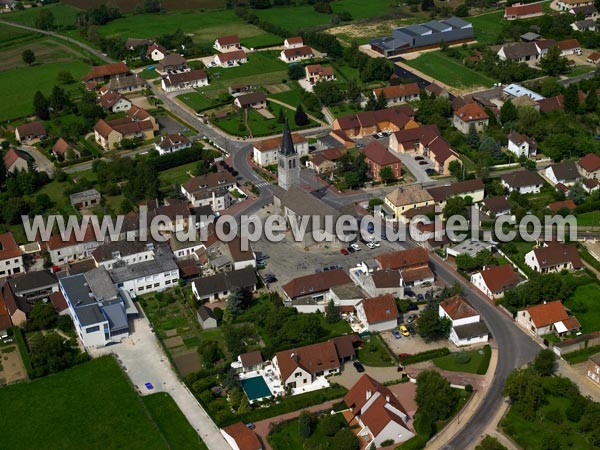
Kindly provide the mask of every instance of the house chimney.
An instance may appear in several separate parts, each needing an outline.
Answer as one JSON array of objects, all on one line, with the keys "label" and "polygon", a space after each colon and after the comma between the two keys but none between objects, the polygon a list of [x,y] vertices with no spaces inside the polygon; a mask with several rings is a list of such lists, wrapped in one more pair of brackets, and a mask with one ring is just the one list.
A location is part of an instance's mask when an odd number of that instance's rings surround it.
[{"label": "house chimney", "polygon": [[368,400],[372,395],[372,391],[369,389],[367,389],[366,392],[366,400]]},{"label": "house chimney", "polygon": [[386,395],[386,402],[389,403],[390,401],[390,396],[388,395]]}]

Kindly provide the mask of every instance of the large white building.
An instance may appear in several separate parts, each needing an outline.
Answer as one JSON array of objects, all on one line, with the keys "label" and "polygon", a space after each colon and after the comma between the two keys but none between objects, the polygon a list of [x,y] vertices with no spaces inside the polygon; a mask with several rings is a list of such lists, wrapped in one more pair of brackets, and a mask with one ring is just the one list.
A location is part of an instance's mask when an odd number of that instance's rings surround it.
[{"label": "large white building", "polygon": [[481,320],[480,314],[461,297],[457,295],[441,301],[439,307],[439,318],[447,317],[452,323],[452,327],[449,338],[457,347],[488,342],[489,332],[486,325]]},{"label": "large white building", "polygon": [[109,270],[117,266],[134,264],[153,259],[154,255],[154,244],[151,242],[142,242],[137,240],[133,241],[120,240],[118,241],[110,241],[102,244],[91,253],[97,267],[102,266]]},{"label": "large white building", "polygon": [[[279,151],[282,144],[282,137],[280,136],[259,141],[254,143],[253,150],[253,159],[261,167],[277,164]],[[309,154],[309,147],[308,140],[303,136],[297,133],[292,133],[292,140],[296,151],[300,157],[304,156]]]},{"label": "large white building", "polygon": [[230,191],[236,188],[237,183],[235,178],[227,172],[217,172],[195,177],[181,185],[181,192],[194,207],[205,206],[210,206],[214,212],[229,208],[235,201]]}]

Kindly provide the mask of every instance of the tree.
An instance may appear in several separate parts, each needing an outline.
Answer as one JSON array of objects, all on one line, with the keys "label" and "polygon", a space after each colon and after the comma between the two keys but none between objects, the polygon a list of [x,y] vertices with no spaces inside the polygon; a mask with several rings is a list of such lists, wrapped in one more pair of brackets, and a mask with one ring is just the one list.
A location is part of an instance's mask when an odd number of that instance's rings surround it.
[{"label": "tree", "polygon": [[548,77],[542,81],[541,86],[540,93],[545,97],[551,97],[556,96],[562,93],[563,88],[558,82],[556,78]]},{"label": "tree", "polygon": [[554,352],[550,349],[542,349],[537,355],[533,363],[533,369],[541,376],[550,376],[553,372],[554,368],[555,356]]},{"label": "tree", "polygon": [[31,65],[35,62],[36,58],[34,53],[31,49],[27,49],[22,52],[22,59],[24,63],[28,65]]},{"label": "tree", "polygon": [[33,105],[34,114],[41,120],[49,120],[50,118],[49,109],[49,105],[48,101],[41,91],[37,91],[34,96]]},{"label": "tree", "polygon": [[312,433],[312,427],[313,417],[311,413],[307,411],[302,411],[298,419],[298,429],[301,439],[305,439],[309,438]]},{"label": "tree", "polygon": [[503,104],[500,110],[500,121],[502,125],[506,125],[506,124],[514,122],[518,119],[518,113],[517,109],[510,99]]},{"label": "tree", "polygon": [[160,0],[144,0],[143,9],[144,13],[157,13],[161,11],[161,7]]},{"label": "tree", "polygon": [[507,450],[506,447],[501,444],[496,438],[489,435],[487,435],[480,443],[475,449],[476,450]]},{"label": "tree", "polygon": [[331,437],[335,435],[343,426],[343,424],[336,415],[325,415],[320,421],[320,428],[325,435]]},{"label": "tree", "polygon": [[417,320],[417,330],[420,336],[429,341],[444,339],[449,335],[451,324],[448,318],[440,318],[437,308],[426,308],[419,316]]},{"label": "tree", "polygon": [[473,123],[472,122],[469,126],[467,137],[467,143],[471,148],[475,149],[479,147],[480,139],[480,138]]},{"label": "tree", "polygon": [[372,198],[371,200],[370,198],[368,205],[369,205],[369,209],[370,211],[374,211],[375,207],[378,206],[379,206],[384,204],[384,200],[380,198]]},{"label": "tree", "polygon": [[332,440],[332,447],[338,450],[359,450],[360,444],[357,436],[348,428],[345,428],[338,431],[335,435]]},{"label": "tree", "polygon": [[586,199],[587,195],[585,191],[580,182],[576,182],[570,189],[567,194],[569,199],[573,200],[576,205],[582,204]]},{"label": "tree", "polygon": [[469,14],[469,9],[466,3],[463,3],[459,5],[454,9],[454,14],[459,17],[467,17]]},{"label": "tree", "polygon": [[296,109],[294,117],[294,121],[297,126],[304,126],[308,124],[309,123],[309,119],[307,115],[303,109],[301,105],[298,105]]},{"label": "tree", "polygon": [[485,136],[481,141],[478,150],[482,152],[488,153],[493,159],[499,159],[501,156],[501,143],[494,138],[490,136]]},{"label": "tree", "polygon": [[449,417],[453,411],[457,400],[456,396],[451,387],[449,381],[444,378],[437,372],[432,370],[428,370],[420,373],[417,377],[417,383],[415,400],[419,410],[426,411],[431,417],[432,421],[443,420]]},{"label": "tree", "polygon": [[376,104],[377,108],[375,109],[379,110],[386,109],[388,104],[388,103],[387,99],[383,92],[381,92],[377,99],[377,103]]},{"label": "tree", "polygon": [[543,71],[548,75],[552,76],[556,76],[565,73],[569,70],[567,58],[561,56],[561,49],[557,46],[551,46],[548,50],[545,56],[540,60],[539,64]]},{"label": "tree", "polygon": [[205,366],[212,366],[222,358],[223,354],[217,342],[215,341],[210,341],[203,344],[203,346],[199,349],[201,358]]},{"label": "tree", "polygon": [[326,310],[326,318],[328,323],[335,323],[339,321],[340,320],[340,316],[337,308],[334,303],[333,299],[331,299],[328,304]]},{"label": "tree", "polygon": [[47,330],[53,328],[56,322],[58,316],[54,307],[51,303],[37,302],[32,308],[29,314],[29,321],[27,324],[28,329],[33,330]]},{"label": "tree", "polygon": [[461,162],[457,160],[454,160],[449,163],[448,168],[449,172],[458,180],[462,180],[463,178],[463,168]]},{"label": "tree", "polygon": [[70,100],[66,91],[62,87],[58,86],[54,86],[52,90],[51,94],[49,98],[49,104],[54,111],[60,111],[66,108],[70,104]]},{"label": "tree", "polygon": [[444,208],[443,209],[443,216],[445,220],[453,216],[461,216],[466,217],[467,210],[466,208],[465,199],[459,196],[455,196],[457,197],[452,197],[448,199]]},{"label": "tree", "polygon": [[587,112],[594,112],[597,110],[598,104],[598,97],[595,88],[591,88],[593,89],[590,89],[585,99],[585,108]]},{"label": "tree", "polygon": [[279,111],[277,118],[278,123],[284,124],[286,118],[283,111],[283,108],[280,108]]},{"label": "tree", "polygon": [[376,96],[371,92],[368,97],[367,101],[364,107],[365,111],[370,111],[377,110],[378,106],[378,102]]},{"label": "tree", "polygon": [[424,11],[428,11],[434,8],[435,6],[434,0],[422,0],[421,5],[421,10]]},{"label": "tree", "polygon": [[231,290],[231,291],[227,299],[227,310],[234,316],[238,315],[249,306],[250,301],[252,297],[251,293],[246,289],[239,288],[235,288]]},{"label": "tree", "polygon": [[395,178],[394,173],[394,172],[391,166],[385,166],[381,168],[379,172],[379,176],[384,183],[387,183],[391,181]]},{"label": "tree", "polygon": [[572,84],[567,87],[564,96],[564,106],[565,112],[572,113],[577,113],[579,106],[579,92],[577,84]]},{"label": "tree", "polygon": [[56,81],[60,84],[70,84],[74,82],[75,81],[73,76],[71,72],[70,71],[64,70],[65,71],[60,71],[57,76],[57,80]]},{"label": "tree", "polygon": [[54,26],[55,19],[54,15],[51,10],[45,8],[41,8],[41,9],[34,23],[35,27],[39,29],[46,30],[52,29]]},{"label": "tree", "polygon": [[321,103],[326,106],[331,106],[340,102],[344,99],[344,94],[336,82],[332,81],[322,81],[313,86],[313,91]]},{"label": "tree", "polygon": [[293,64],[289,66],[288,71],[288,75],[291,80],[298,80],[304,77],[304,71],[302,65],[298,64]]}]

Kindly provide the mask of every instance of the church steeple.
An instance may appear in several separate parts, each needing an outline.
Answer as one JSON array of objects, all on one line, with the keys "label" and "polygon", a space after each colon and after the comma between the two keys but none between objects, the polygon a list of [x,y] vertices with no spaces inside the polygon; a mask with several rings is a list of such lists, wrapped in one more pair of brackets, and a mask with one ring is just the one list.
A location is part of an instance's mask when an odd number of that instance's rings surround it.
[{"label": "church steeple", "polygon": [[300,163],[299,156],[294,145],[292,136],[286,119],[284,127],[281,146],[278,155],[278,185],[287,191],[291,186],[300,182]]},{"label": "church steeple", "polygon": [[281,150],[280,153],[285,156],[289,156],[297,153],[294,145],[291,133],[289,127],[288,122],[286,117],[284,125]]}]

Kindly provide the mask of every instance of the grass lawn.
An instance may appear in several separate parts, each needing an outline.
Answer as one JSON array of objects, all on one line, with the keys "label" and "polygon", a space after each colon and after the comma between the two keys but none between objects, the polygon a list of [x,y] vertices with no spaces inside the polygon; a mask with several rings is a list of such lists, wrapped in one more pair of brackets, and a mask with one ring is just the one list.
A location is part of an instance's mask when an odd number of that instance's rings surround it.
[{"label": "grass lawn", "polygon": [[308,5],[296,6],[276,8],[272,8],[252,11],[261,19],[295,33],[302,29],[323,25],[330,23],[331,17],[330,15],[316,12],[312,6]]},{"label": "grass lawn", "polygon": [[[274,429],[268,436],[268,440],[273,450],[302,450],[306,448],[318,448],[324,450],[336,450],[333,445],[332,438],[325,435],[319,422],[308,439],[303,439],[299,433],[299,423],[297,418],[282,424]],[[334,416],[340,425],[340,428],[348,426],[342,414],[339,413]]]},{"label": "grass lawn", "polygon": [[67,64],[65,62],[57,63],[44,64],[36,66],[19,68],[0,72],[0,84],[6,86],[11,86],[11,89],[7,89],[3,94],[3,98],[0,104],[0,121],[22,117],[32,114],[32,103],[35,92],[39,90],[48,96],[56,82],[56,78],[59,72],[68,69],[77,80],[88,72],[90,66],[80,61],[72,61]]},{"label": "grass lawn", "polygon": [[183,450],[192,449],[203,450],[207,448],[193,428],[191,426],[172,398],[167,393],[158,393],[141,398],[144,404],[152,416],[158,428],[170,443],[170,448],[174,450],[179,449]]},{"label": "grass lawn", "polygon": [[[180,422],[183,417],[172,414],[168,421],[161,417],[154,418],[153,413],[147,409],[114,359],[110,357],[104,357],[28,383],[12,385],[0,391],[0,406],[2,410],[4,427],[12,431],[3,437],[2,447],[14,449],[47,448],[126,449],[163,449],[179,447],[180,437],[174,442],[169,441],[177,434],[190,433],[191,427]],[[35,408],[31,407],[31,399],[35,399]],[[157,428],[153,419],[163,427]]]},{"label": "grass lawn", "polygon": [[456,60],[448,57],[439,51],[425,53],[415,59],[407,60],[406,64],[421,71],[426,74],[442,82],[454,87],[460,88],[480,86],[490,87],[494,84],[494,80],[474,70],[469,69]]},{"label": "grass lawn", "polygon": [[[69,27],[74,25],[76,16],[81,10],[73,6],[60,3],[55,3],[42,7],[45,9],[49,10],[53,13],[55,20],[54,22],[56,27]],[[34,26],[36,20],[40,13],[41,8],[32,8],[21,11],[16,11],[5,14],[2,15],[2,19],[13,22],[30,26]]]},{"label": "grass lawn", "polygon": [[573,69],[569,74],[570,77],[582,75],[590,72],[594,70],[594,67],[585,65],[587,66],[578,66]]},{"label": "grass lawn", "polygon": [[[267,119],[255,110],[250,108],[248,111],[248,125],[254,137],[266,136],[274,134],[280,133],[283,125],[277,119],[280,110],[283,110],[284,114],[287,118],[292,131],[304,128],[310,128],[318,126],[317,122],[311,121],[306,127],[298,127],[295,123],[294,118],[295,110],[289,109],[277,104],[271,103],[270,109],[275,118],[271,119]],[[239,111],[229,115],[227,118],[216,120],[212,123],[232,135],[239,136],[245,136],[249,134],[243,123],[243,112]]]},{"label": "grass lawn", "polygon": [[600,330],[600,290],[597,283],[593,283],[577,287],[573,295],[565,301],[565,307],[572,308],[576,305],[580,306],[581,304],[585,308],[585,312],[573,312],[581,324],[583,333],[588,333]]},{"label": "grass lawn", "polygon": [[357,357],[360,361],[360,362],[366,366],[379,367],[388,367],[394,365],[394,361],[385,345],[382,341],[380,335],[371,335],[371,336],[364,338],[362,345],[358,351]]},{"label": "grass lawn", "polygon": [[273,98],[295,107],[301,103],[302,103],[302,95],[303,91],[297,82],[289,82],[287,85],[291,88],[290,90],[273,94],[268,94],[268,98]]},{"label": "grass lawn", "polygon": [[497,11],[473,17],[466,17],[465,20],[473,24],[475,35],[479,43],[487,44],[490,45],[496,43],[497,40],[502,30],[503,24],[503,11]]},{"label": "grass lawn", "polygon": [[268,84],[274,84],[264,80],[264,75],[276,72],[282,74],[277,77],[276,82],[281,83],[282,78],[287,78],[288,65],[282,61],[278,59],[279,52],[273,51],[262,51],[248,55],[248,62],[239,66],[230,68],[210,68],[208,71],[211,77],[211,86],[221,83],[223,87],[227,87],[231,84],[230,81],[253,76],[258,76],[257,80],[263,85]]},{"label": "grass lawn", "polygon": [[260,35],[249,37],[243,39],[243,45],[248,48],[261,48],[277,46],[282,44],[283,38],[279,36],[270,33],[266,33]]},{"label": "grass lawn", "polygon": [[[488,368],[491,355],[491,348],[487,345],[481,349],[469,351],[453,353],[439,358],[433,359],[433,363],[438,367],[443,370],[459,372],[464,372],[478,374],[482,375],[486,373]],[[466,363],[461,363],[459,355],[462,353],[469,355],[469,359]]]},{"label": "grass lawn", "polygon": [[191,177],[186,173],[189,171],[193,171],[198,163],[199,162],[193,162],[188,164],[168,169],[159,173],[161,185],[168,186],[170,187],[172,184],[177,183],[181,184],[188,180]]},{"label": "grass lawn", "polygon": [[329,107],[330,112],[332,113],[335,118],[340,117],[357,113],[362,110],[354,104],[343,103],[343,104],[334,105]]},{"label": "grass lawn", "polygon": [[[245,39],[265,35],[264,31],[254,25],[246,24],[230,10],[215,11],[203,13],[197,10],[176,11],[159,14],[128,15],[98,28],[98,32],[103,36],[118,35],[126,38],[132,36],[139,38],[152,38],[165,33],[172,33],[179,29],[192,34],[195,42],[206,44],[212,44],[217,37],[234,33],[238,34],[243,45],[246,45]],[[282,40],[278,39],[277,44]]]},{"label": "grass lawn", "polygon": [[[577,431],[577,425],[565,418],[560,425],[554,424],[538,419],[534,421],[527,420],[523,418],[516,407],[511,407],[508,413],[502,421],[502,428],[520,447],[529,450],[540,450],[547,448],[543,444],[545,441],[544,437],[550,433],[554,439],[558,440],[556,448],[585,450],[597,448],[586,441],[585,436]],[[569,405],[569,399],[558,397],[546,394],[547,402],[541,409],[537,415],[538,418],[544,418],[549,410],[554,411],[557,409],[564,412]]]},{"label": "grass lawn", "polygon": [[501,246],[501,248],[512,260],[516,264],[526,273],[531,273],[531,269],[524,263],[526,253],[532,250],[535,244],[534,242],[518,242],[514,241]]},{"label": "grass lawn", "polygon": [[580,350],[575,351],[568,353],[562,355],[565,360],[570,364],[576,364],[586,362],[589,358],[589,357],[594,355],[600,352],[600,346],[597,345]]},{"label": "grass lawn", "polygon": [[177,99],[181,101],[196,111],[205,110],[210,108],[216,104],[213,101],[202,94],[198,92],[189,92],[191,93],[182,94],[177,96]]},{"label": "grass lawn", "polygon": [[596,211],[584,213],[577,215],[577,222],[578,226],[600,226],[600,213]]}]

